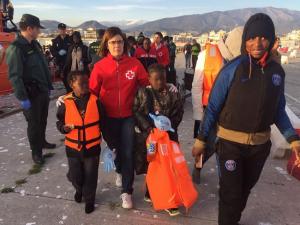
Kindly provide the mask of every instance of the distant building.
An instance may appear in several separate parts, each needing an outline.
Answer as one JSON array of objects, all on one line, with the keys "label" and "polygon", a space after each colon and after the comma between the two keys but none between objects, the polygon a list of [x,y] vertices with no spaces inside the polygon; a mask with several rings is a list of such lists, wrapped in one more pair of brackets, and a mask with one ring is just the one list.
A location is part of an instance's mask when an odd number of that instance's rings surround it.
[{"label": "distant building", "polygon": [[227,32],[223,30],[221,30],[217,32],[213,31],[212,30],[209,34],[209,37],[208,37],[210,41],[214,42],[218,42],[220,39],[224,37]]},{"label": "distant building", "polygon": [[94,28],[88,28],[88,29],[83,31],[83,38],[86,39],[97,39],[97,30]]},{"label": "distant building", "polygon": [[283,47],[295,48],[299,48],[300,40],[300,30],[293,30],[293,31],[281,37],[280,38],[280,45]]},{"label": "distant building", "polygon": [[172,35],[174,36],[173,37],[174,42],[184,42],[182,43],[191,42],[193,38],[193,37],[192,33],[184,32],[181,33]]},{"label": "distant building", "polygon": [[38,40],[41,46],[48,46],[52,45],[52,41],[53,37],[39,37]]}]

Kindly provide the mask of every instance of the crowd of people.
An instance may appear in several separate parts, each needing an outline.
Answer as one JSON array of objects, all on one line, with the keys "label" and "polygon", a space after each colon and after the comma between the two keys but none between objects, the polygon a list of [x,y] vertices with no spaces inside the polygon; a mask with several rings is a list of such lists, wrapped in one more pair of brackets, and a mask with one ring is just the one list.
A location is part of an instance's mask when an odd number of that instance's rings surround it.
[{"label": "crowd of people", "polygon": [[[66,33],[67,27],[63,22],[58,25],[58,36],[52,40],[52,44],[49,49],[45,51],[46,57],[48,61],[54,62],[56,67],[56,76],[62,79],[67,92],[71,92],[71,90],[67,81],[68,72],[76,70],[84,70],[89,74],[93,70],[94,64],[101,59],[101,55],[100,48],[105,29],[100,29],[96,30],[97,40],[88,46],[83,43],[80,32],[75,31],[70,35]],[[162,33],[158,32],[154,34],[154,40],[152,44],[150,37],[145,37],[142,31],[137,38],[130,36],[126,37],[126,41],[128,46],[127,52],[128,56],[137,58],[143,65],[146,70],[151,64],[158,63],[163,65],[166,69],[168,83],[176,84],[176,72],[175,68],[176,46],[173,41],[173,38],[168,36],[163,37]]]},{"label": "crowd of people", "polygon": [[[148,166],[146,139],[155,126],[149,114],[167,116],[175,132],[167,132],[172,141],[179,143],[177,129],[183,117],[184,109],[182,99],[176,87],[176,72],[175,68],[176,46],[171,37],[163,37],[162,32],[156,32],[153,37],[153,42],[141,33],[138,38],[127,36],[116,26],[98,32],[98,40],[89,46],[84,45],[79,32],[74,32],[71,38],[65,33],[66,26],[60,23],[58,37],[53,40],[51,52],[54,56],[67,91],[66,95],[59,98],[57,113],[57,128],[65,137],[66,154],[68,159],[69,169],[67,176],[75,189],[74,200],[79,203],[84,199],[86,213],[93,213],[97,186],[99,161],[102,138],[107,144],[104,160],[114,159],[116,175],[116,186],[121,188],[122,208],[133,209],[132,195],[135,174],[146,174]],[[208,44],[203,51],[196,41],[187,44],[184,49],[187,69],[192,66],[195,70],[192,95],[195,125],[194,132],[195,142],[192,149],[192,154],[195,159],[193,178],[196,184],[200,182],[200,172],[204,162],[215,153],[219,170],[220,189],[219,194],[219,225],[238,225],[251,190],[257,182],[270,151],[270,125],[275,124],[290,144],[299,160],[300,154],[300,139],[293,127],[285,111],[284,80],[285,74],[280,64],[274,60],[275,28],[271,19],[268,15],[260,13],[251,16],[244,28],[236,28],[217,44]],[[28,124],[28,137],[34,162],[38,164],[44,163],[42,149],[48,147],[55,149],[55,145],[48,143],[45,138],[50,93],[53,88],[51,82],[48,66],[37,38],[42,27],[38,18],[32,15],[24,14],[20,23],[20,34],[7,50],[7,63],[9,67],[9,77]],[[169,215],[174,216],[179,214],[178,208],[165,208]],[[145,201],[151,202],[151,193],[145,192]]]}]

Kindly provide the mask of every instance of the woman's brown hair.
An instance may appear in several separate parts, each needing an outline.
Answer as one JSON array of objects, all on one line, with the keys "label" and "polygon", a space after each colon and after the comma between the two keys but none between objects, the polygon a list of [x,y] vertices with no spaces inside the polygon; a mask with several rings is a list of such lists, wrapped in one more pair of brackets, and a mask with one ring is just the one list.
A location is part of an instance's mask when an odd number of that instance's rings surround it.
[{"label": "woman's brown hair", "polygon": [[106,30],[103,37],[101,44],[100,50],[100,54],[102,57],[106,57],[109,52],[108,47],[108,41],[112,38],[117,35],[119,35],[123,38],[124,42],[124,54],[127,54],[128,49],[127,46],[128,46],[127,43],[126,35],[122,32],[120,28],[116,27],[111,27],[107,29]]}]

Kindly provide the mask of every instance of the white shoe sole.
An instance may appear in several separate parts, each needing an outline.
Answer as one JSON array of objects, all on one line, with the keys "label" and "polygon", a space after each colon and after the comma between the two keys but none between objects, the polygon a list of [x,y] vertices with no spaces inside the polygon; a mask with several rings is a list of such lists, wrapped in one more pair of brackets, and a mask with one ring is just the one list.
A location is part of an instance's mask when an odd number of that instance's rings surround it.
[{"label": "white shoe sole", "polygon": [[134,207],[132,206],[124,206],[122,203],[122,208],[125,209],[132,209]]},{"label": "white shoe sole", "polygon": [[180,215],[180,212],[179,211],[175,213],[171,214],[171,212],[169,210],[165,209],[165,211],[170,215],[168,216],[174,217]]}]

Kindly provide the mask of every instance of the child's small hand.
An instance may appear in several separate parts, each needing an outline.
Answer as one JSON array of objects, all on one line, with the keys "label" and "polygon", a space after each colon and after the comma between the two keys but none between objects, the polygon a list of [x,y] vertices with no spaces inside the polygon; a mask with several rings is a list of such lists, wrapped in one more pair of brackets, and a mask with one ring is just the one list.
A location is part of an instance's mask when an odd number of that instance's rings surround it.
[{"label": "child's small hand", "polygon": [[172,83],[168,83],[169,91],[173,93],[177,93],[178,92],[178,88],[173,84]]},{"label": "child's small hand", "polygon": [[74,129],[74,125],[70,125],[69,123],[69,125],[67,124],[65,125],[64,126],[64,130],[67,134],[68,133],[72,130]]}]

